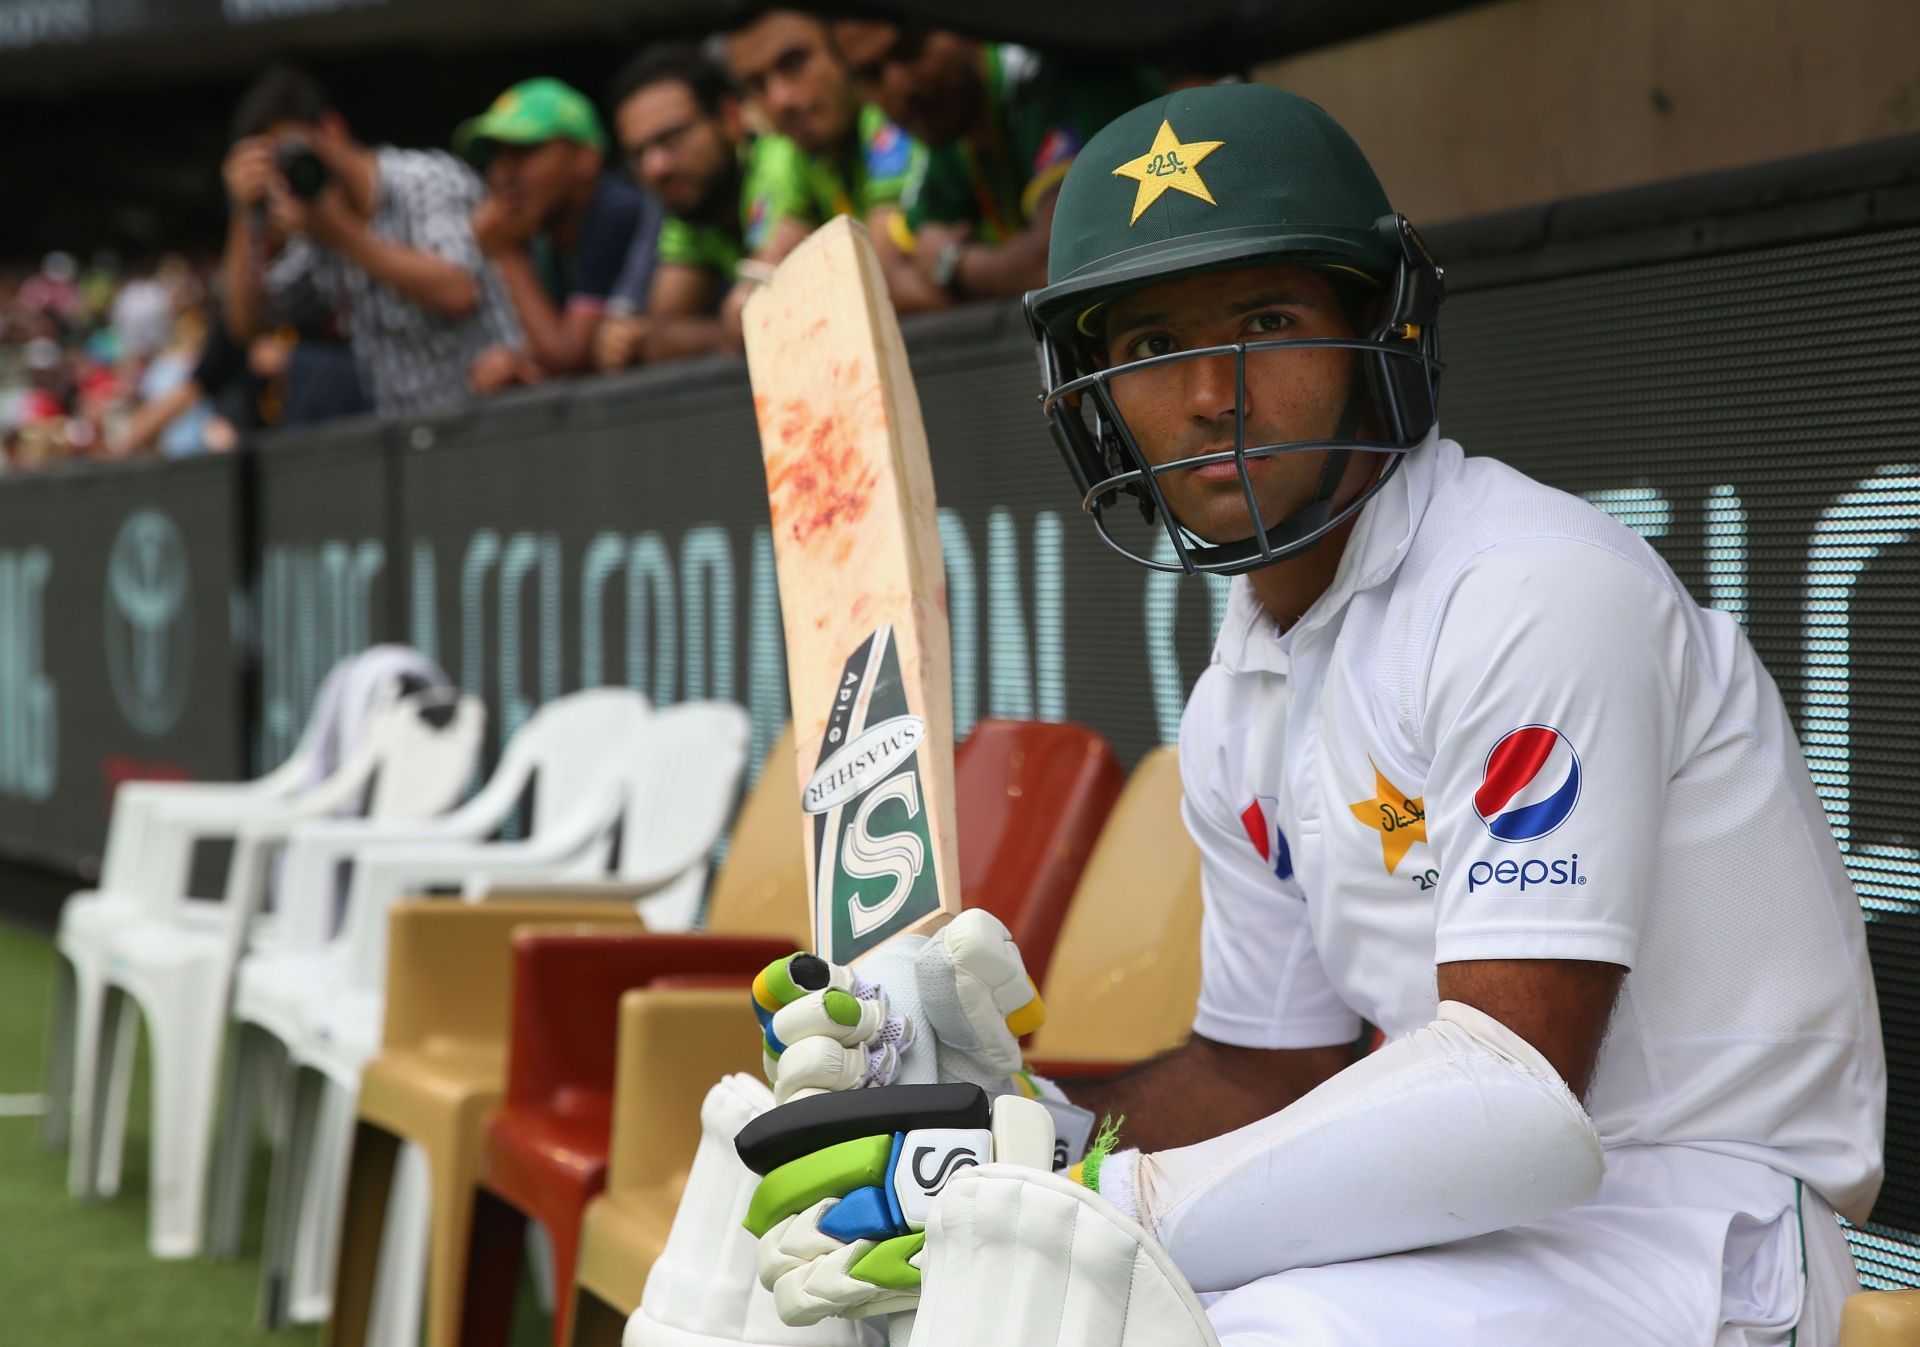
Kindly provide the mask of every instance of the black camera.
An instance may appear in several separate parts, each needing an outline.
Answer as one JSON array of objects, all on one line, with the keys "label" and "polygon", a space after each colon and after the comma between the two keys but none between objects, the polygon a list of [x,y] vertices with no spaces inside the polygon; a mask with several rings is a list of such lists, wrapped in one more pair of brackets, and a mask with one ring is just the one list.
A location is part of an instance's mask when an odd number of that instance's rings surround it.
[{"label": "black camera", "polygon": [[314,201],[325,187],[331,175],[325,161],[304,141],[294,137],[280,142],[275,151],[275,165],[293,195],[306,202]]}]

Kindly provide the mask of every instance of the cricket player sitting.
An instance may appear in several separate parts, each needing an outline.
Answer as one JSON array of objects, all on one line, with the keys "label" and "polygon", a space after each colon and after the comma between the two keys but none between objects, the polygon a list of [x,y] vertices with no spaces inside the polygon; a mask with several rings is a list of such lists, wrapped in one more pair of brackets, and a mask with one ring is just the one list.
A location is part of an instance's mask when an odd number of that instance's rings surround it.
[{"label": "cricket player sitting", "polygon": [[[1267,86],[1181,91],[1123,115],[1085,146],[1059,194],[1047,287],[1028,297],[1052,428],[1103,537],[1137,562],[1236,577],[1212,663],[1193,690],[1180,733],[1186,821],[1204,856],[1204,979],[1191,1042],[1119,1080],[1073,1086],[1073,1102],[1119,1122],[1066,1177],[991,1162],[947,1180],[921,1230],[839,1210],[877,1180],[816,1158],[811,1188],[761,1186],[759,1273],[792,1321],[919,1307],[914,1347],[956,1344],[1356,1347],[1829,1347],[1855,1274],[1835,1214],[1863,1221],[1881,1182],[1885,1070],[1861,914],[1778,693],[1734,619],[1699,607],[1649,545],[1599,511],[1442,438],[1436,421],[1438,270],[1345,133],[1316,106]],[[782,983],[774,1094],[887,1083],[931,1043],[942,1079],[1012,1070],[1023,974],[1003,928],[972,912],[921,946]],[[1364,1056],[1363,1022],[1384,1030],[1385,1044]],[[909,1239],[904,1257],[867,1256]]]}]

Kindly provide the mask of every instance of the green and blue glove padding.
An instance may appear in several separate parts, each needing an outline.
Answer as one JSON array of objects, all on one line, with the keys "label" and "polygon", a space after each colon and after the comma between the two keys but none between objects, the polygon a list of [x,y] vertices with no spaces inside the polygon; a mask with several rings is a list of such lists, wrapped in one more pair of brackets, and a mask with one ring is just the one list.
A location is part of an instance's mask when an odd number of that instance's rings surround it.
[{"label": "green and blue glove padding", "polygon": [[764,1176],[749,1205],[746,1228],[759,1239],[759,1276],[788,1324],[810,1324],[830,1315],[854,1318],[909,1309],[917,1302],[925,1224],[935,1198],[963,1170],[998,1159],[1045,1169],[1053,1157],[1053,1120],[1041,1105],[1013,1094],[992,1100],[977,1085],[915,1086],[805,1098],[763,1115],[741,1132],[736,1145],[749,1167]]}]

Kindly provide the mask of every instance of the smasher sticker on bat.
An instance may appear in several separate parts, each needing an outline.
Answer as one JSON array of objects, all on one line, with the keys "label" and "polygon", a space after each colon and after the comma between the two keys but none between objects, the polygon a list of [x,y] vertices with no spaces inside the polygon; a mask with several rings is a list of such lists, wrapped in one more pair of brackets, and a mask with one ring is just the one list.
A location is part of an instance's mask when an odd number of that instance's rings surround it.
[{"label": "smasher sticker on bat", "polygon": [[941,906],[927,817],[923,808],[918,749],[927,734],[924,720],[908,708],[891,626],[883,626],[871,634],[846,662],[822,741],[822,756],[803,793],[803,807],[813,820],[817,856],[816,892],[828,900],[817,905],[816,948],[833,962],[847,963]]}]

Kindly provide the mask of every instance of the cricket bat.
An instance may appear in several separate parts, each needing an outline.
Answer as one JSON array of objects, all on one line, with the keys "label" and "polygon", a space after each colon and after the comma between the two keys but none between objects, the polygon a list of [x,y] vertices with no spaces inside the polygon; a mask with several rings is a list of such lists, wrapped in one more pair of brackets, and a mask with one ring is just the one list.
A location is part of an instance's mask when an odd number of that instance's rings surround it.
[{"label": "cricket bat", "polygon": [[896,936],[932,933],[961,911],[955,833],[950,651],[944,568],[927,443],[917,394],[882,272],[862,223],[840,216],[808,235],[744,308],[745,341],[767,482],[804,822],[813,951],[833,963],[854,964]]},{"label": "cricket bat", "polygon": [[[785,636],[815,954],[850,966],[900,936],[932,933],[961,911],[956,850],[950,652],[944,567],[926,436],[903,342],[879,264],[862,223],[840,216],[807,236],[745,305],[744,331],[767,484]],[[1044,1107],[1018,1097],[997,1108],[977,1084],[898,1085],[831,1094],[805,1090],[745,1126],[735,1141],[744,1163],[761,1175],[822,1147],[893,1130],[912,1140],[913,1163],[897,1167],[889,1183],[900,1218],[917,1231],[951,1174],[998,1157],[1045,1169],[1053,1159],[1054,1127]],[[905,1345],[914,1324],[911,1309],[889,1320],[890,1342]],[[764,1235],[767,1223],[750,1210],[747,1228]]]}]

